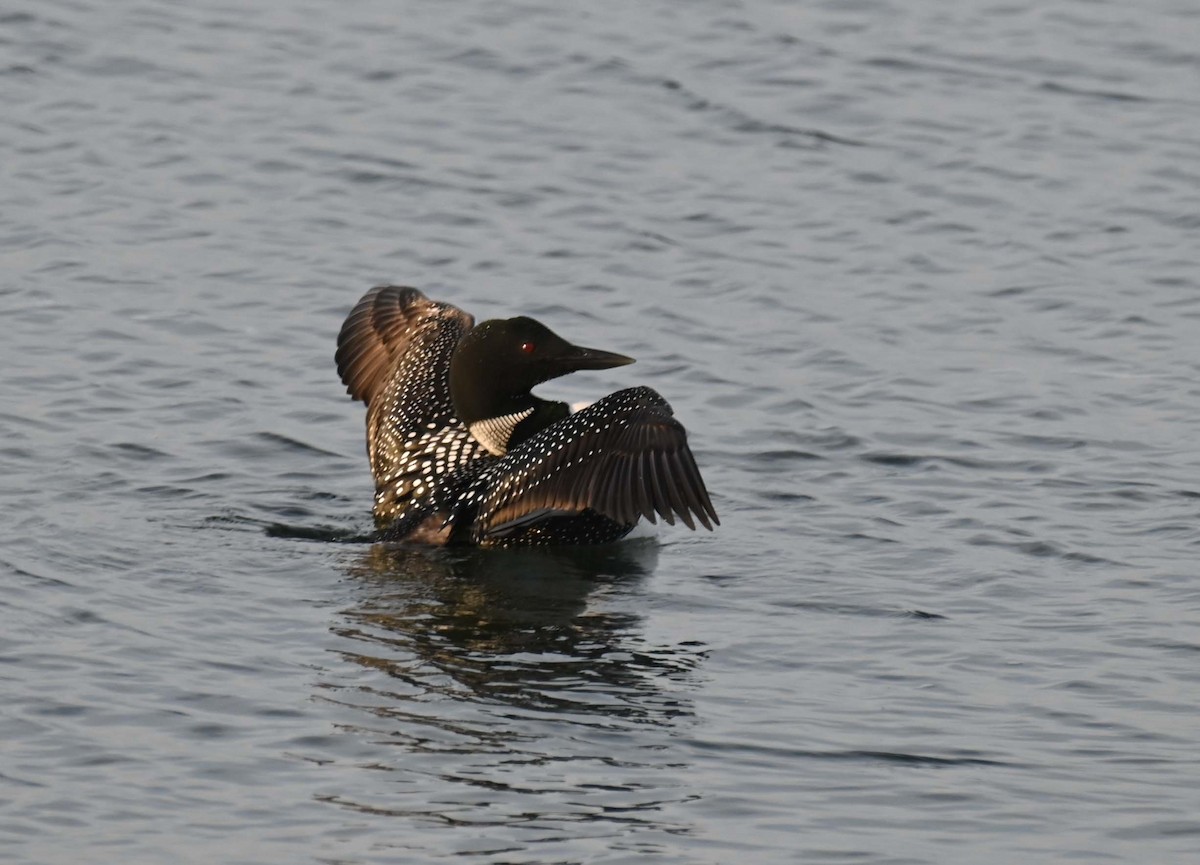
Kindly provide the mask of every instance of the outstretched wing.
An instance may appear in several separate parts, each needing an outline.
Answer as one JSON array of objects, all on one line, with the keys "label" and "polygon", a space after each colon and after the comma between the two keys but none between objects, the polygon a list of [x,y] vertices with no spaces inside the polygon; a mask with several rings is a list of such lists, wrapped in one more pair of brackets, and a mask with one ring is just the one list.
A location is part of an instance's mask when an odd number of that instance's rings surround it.
[{"label": "outstretched wing", "polygon": [[[377,286],[366,293],[345,320],[339,333],[335,357],[339,375],[351,396],[370,405],[372,398],[388,380],[395,362],[409,352],[425,354],[431,343],[446,342],[450,351],[445,352],[447,370],[449,355],[458,341],[474,324],[474,318],[453,305],[430,300],[416,288],[396,286]],[[448,385],[443,396],[449,401]]]},{"label": "outstretched wing", "polygon": [[472,316],[452,305],[431,300],[415,288],[382,285],[370,290],[353,309],[340,329],[336,358],[339,374],[351,396],[367,404],[367,444],[376,487],[375,515],[381,522],[403,517],[412,506],[427,506],[439,479],[487,453],[454,414],[449,385],[449,362],[456,344],[475,322]]},{"label": "outstretched wing", "polygon": [[655,523],[658,516],[673,525],[677,517],[694,530],[696,521],[710,530],[719,521],[687,442],[685,429],[674,417],[669,404],[653,389],[641,387],[618,391],[540,432],[487,469],[466,493],[464,503],[479,506],[475,524],[476,541],[498,536],[544,517],[592,510],[622,524],[634,524],[642,516]]}]

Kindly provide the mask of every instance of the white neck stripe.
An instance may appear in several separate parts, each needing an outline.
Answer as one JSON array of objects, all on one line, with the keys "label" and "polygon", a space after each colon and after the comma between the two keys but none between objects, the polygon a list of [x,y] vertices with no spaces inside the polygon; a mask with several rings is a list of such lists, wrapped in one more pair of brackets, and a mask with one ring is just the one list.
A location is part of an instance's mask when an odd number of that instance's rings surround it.
[{"label": "white neck stripe", "polygon": [[494,418],[489,418],[474,422],[469,427],[470,434],[494,456],[505,456],[507,449],[508,443],[516,426],[534,412],[535,408],[531,407],[522,411]]}]

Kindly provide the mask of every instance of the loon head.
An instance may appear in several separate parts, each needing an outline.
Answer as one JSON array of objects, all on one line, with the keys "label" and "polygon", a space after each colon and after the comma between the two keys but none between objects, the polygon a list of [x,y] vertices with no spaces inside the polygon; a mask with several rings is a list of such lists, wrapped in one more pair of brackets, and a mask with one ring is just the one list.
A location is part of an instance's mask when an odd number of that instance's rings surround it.
[{"label": "loon head", "polygon": [[572,345],[533,318],[521,317],[485,321],[468,332],[455,347],[450,366],[450,390],[456,414],[469,428],[473,436],[493,454],[499,456],[515,445],[568,414],[567,404],[541,400],[530,392],[535,385],[578,370],[606,369],[633,363],[635,359],[619,354]]}]

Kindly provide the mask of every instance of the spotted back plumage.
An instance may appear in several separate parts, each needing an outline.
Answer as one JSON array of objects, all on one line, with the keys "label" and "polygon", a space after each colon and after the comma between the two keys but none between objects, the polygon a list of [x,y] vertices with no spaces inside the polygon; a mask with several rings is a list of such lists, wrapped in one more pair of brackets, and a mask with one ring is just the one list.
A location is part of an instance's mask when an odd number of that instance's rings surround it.
[{"label": "spotted back plumage", "polygon": [[369,291],[349,314],[340,331],[336,356],[338,371],[351,396],[367,404],[367,447],[376,488],[374,514],[380,526],[438,509],[437,495],[445,479],[479,459],[495,460],[455,415],[449,388],[449,364],[455,346],[474,323],[473,317],[452,305],[430,300],[416,288],[382,285]]}]

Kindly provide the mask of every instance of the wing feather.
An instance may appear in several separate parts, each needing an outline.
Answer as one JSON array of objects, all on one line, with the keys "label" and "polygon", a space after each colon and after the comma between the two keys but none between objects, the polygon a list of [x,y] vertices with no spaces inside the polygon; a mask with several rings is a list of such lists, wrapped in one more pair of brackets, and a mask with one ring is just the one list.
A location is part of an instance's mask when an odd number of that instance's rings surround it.
[{"label": "wing feather", "polygon": [[646,465],[649,479],[653,494],[652,503],[655,509],[668,525],[674,525],[674,518],[670,502],[664,491],[659,475],[656,457],[659,455],[651,450],[643,454],[643,461]]},{"label": "wing feather", "polygon": [[544,430],[506,455],[478,478],[473,489],[481,504],[474,528],[478,540],[497,537],[535,513],[577,514],[590,509],[619,523],[632,525],[642,516],[654,523],[659,517],[673,526],[677,518],[693,529],[697,522],[709,529],[719,522],[687,442],[686,432],[675,418],[669,404],[652,389],[643,387],[619,391]]},{"label": "wing feather", "polygon": [[695,523],[691,516],[686,499],[680,491],[675,475],[679,470],[672,454],[659,454],[662,481],[671,503],[672,510],[680,516],[686,526],[691,530],[695,530]]},{"label": "wing feather", "polygon": [[473,326],[474,318],[451,304],[430,300],[416,288],[397,286],[376,286],[364,295],[345,320],[339,333],[335,357],[339,374],[351,396],[369,405],[373,396],[388,379],[396,360],[406,352],[413,340],[422,330],[419,326],[424,319],[433,318],[453,322],[464,333]]},{"label": "wing feather", "polygon": [[393,535],[421,522],[434,504],[435,492],[441,491],[440,480],[488,456],[485,450],[455,415],[449,388],[449,363],[455,345],[472,326],[474,318],[451,304],[431,300],[414,287],[378,286],[367,292],[349,313],[339,334],[336,358],[339,374],[351,396],[366,403],[368,452],[376,488],[374,515],[379,523],[394,522],[390,530]]}]

